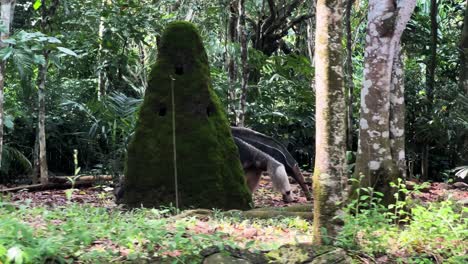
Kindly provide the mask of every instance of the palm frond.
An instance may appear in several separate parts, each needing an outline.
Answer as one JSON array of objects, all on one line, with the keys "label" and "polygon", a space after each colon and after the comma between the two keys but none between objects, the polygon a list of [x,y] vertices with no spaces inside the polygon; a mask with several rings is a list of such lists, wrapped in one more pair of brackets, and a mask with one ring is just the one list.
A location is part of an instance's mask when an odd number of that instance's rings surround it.
[{"label": "palm frond", "polygon": [[32,169],[32,165],[28,158],[20,151],[12,146],[6,143],[3,147],[2,158],[2,162],[1,166],[0,171],[3,174],[7,174],[12,170],[14,169],[18,171],[25,172],[30,172]]},{"label": "palm frond", "polygon": [[455,172],[455,176],[460,177],[458,178],[465,179],[467,175],[468,177],[468,166],[462,166],[455,168],[453,171]]}]

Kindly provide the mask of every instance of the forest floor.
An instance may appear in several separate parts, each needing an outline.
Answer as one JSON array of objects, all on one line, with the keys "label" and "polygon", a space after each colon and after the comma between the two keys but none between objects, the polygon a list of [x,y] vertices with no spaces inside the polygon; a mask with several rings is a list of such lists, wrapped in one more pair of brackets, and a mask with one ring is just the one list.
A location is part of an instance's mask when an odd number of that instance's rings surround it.
[{"label": "forest floor", "polygon": [[[7,239],[3,241],[0,235],[0,262],[19,256],[23,258],[23,263],[32,263],[58,257],[63,260],[74,263],[120,262],[142,259],[160,259],[177,260],[177,263],[193,263],[200,260],[199,251],[211,245],[240,247],[259,252],[266,252],[287,244],[311,243],[312,225],[310,221],[297,218],[259,219],[247,219],[241,216],[220,213],[215,210],[211,215],[177,218],[173,208],[163,208],[159,210],[139,210],[127,212],[114,203],[113,188],[106,185],[69,190],[22,191],[0,196],[0,233],[4,233]],[[412,233],[405,234],[395,229],[377,227],[370,216],[356,222],[357,241],[363,251],[358,257],[362,263],[394,263],[390,260],[406,259],[419,251],[438,262],[445,257],[462,255],[466,250],[460,240],[466,233],[449,229],[427,234],[442,239],[435,245],[427,242],[424,237],[403,246],[416,236]],[[411,195],[413,200],[429,204],[450,200],[466,208],[468,199],[467,184],[432,183],[419,193]],[[274,190],[268,176],[263,176],[254,197],[255,207],[283,207],[312,204],[304,198],[298,184],[291,184],[295,200],[291,203],[284,203],[279,192]],[[424,212],[436,223],[443,227],[448,218],[457,230],[463,230],[464,223],[458,218],[450,219],[455,214],[446,207],[437,205],[432,209]],[[387,245],[387,253],[378,253],[372,257],[370,252],[380,251],[381,245]],[[417,227],[432,230],[433,226],[428,226],[423,218]],[[378,246],[373,239],[378,233],[384,240]],[[403,237],[403,242],[394,242],[399,237]],[[440,215],[442,220],[433,220]],[[365,231],[368,224],[370,232]],[[450,232],[454,234],[443,237]],[[370,246],[369,241],[375,244]]]},{"label": "forest floor", "polygon": [[[62,206],[71,203],[89,204],[95,206],[103,206],[107,208],[112,208],[116,206],[113,195],[113,188],[106,185],[96,185],[98,186],[76,189],[74,190],[71,196],[71,200],[67,199],[67,194],[70,190],[56,190],[34,191],[33,192],[25,191],[16,192],[11,194],[11,201],[26,202],[33,206],[39,206],[43,205],[48,206]],[[253,197],[255,208],[268,207],[286,207],[301,204],[311,204],[311,202],[307,201],[298,184],[291,184],[294,201],[291,203],[286,203],[282,201],[282,194],[274,190],[271,182],[268,176],[264,175],[259,183],[258,189],[254,192]],[[0,184],[0,190],[5,187]],[[7,186],[10,188],[15,186]]]},{"label": "forest floor", "polygon": [[[26,202],[34,206],[61,206],[71,203],[87,204],[95,206],[103,206],[107,208],[112,208],[116,206],[113,195],[113,188],[106,185],[96,185],[98,186],[77,189],[73,190],[71,200],[67,199],[67,193],[70,190],[52,190],[28,192],[29,191],[22,191],[11,194],[11,201]],[[274,189],[268,175],[263,175],[259,183],[258,189],[254,192],[253,197],[255,208],[270,207],[286,207],[304,204],[311,204],[305,197],[298,184],[291,182],[292,190],[294,201],[290,203],[284,202],[280,193]],[[420,193],[415,193],[411,196],[423,202],[435,202],[445,200],[449,198],[458,201],[464,205],[468,205],[468,185],[463,183],[448,184],[444,183],[436,182],[431,184],[427,187],[422,189]],[[0,185],[0,190],[7,187]],[[306,182],[310,182],[310,179],[306,177]],[[415,185],[412,181],[409,186]]]}]

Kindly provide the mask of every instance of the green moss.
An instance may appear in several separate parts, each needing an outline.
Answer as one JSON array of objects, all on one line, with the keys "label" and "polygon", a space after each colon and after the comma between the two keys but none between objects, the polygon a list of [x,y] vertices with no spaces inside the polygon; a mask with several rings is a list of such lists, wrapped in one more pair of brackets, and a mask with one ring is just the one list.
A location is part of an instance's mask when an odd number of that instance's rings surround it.
[{"label": "green moss", "polygon": [[236,147],[231,134],[229,124],[219,100],[212,89],[207,56],[197,29],[189,22],[174,22],[168,26],[161,39],[158,59],[153,69],[139,117],[134,137],[128,148],[123,203],[132,206],[142,205],[152,207],[175,203],[172,114],[171,89],[173,85],[175,96],[175,105],[178,187],[181,207],[223,208],[228,209],[234,208],[245,209],[251,205],[251,195],[246,186]]}]

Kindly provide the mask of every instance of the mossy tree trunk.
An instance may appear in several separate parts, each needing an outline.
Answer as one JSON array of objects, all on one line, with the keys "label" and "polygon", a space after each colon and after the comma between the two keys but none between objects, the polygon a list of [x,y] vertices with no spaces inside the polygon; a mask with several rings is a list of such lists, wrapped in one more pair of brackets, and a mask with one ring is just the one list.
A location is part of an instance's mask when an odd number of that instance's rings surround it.
[{"label": "mossy tree trunk", "polygon": [[[11,22],[12,24],[14,13],[14,9],[16,4],[16,0],[1,0],[1,23],[5,28],[5,32],[0,32],[0,49],[6,48],[8,46],[2,41],[8,38],[10,34]],[[6,67],[6,62],[2,60],[0,63],[0,169],[2,164],[3,140],[3,131],[4,111],[3,107],[4,97],[4,90]]]},{"label": "mossy tree trunk", "polygon": [[314,210],[313,235],[313,243],[319,245],[329,238],[335,237],[340,229],[340,222],[334,218],[341,212],[338,204],[343,200],[343,182],[346,182],[345,165],[346,137],[346,112],[342,110],[346,108],[344,86],[342,47],[341,43],[342,35],[342,20],[344,8],[344,0],[318,0],[316,7],[315,67],[316,91],[316,152],[313,179]]},{"label": "mossy tree trunk", "polygon": [[[401,0],[396,6],[394,0],[369,0],[368,22],[364,63],[364,86],[361,92],[361,102],[359,140],[355,175],[364,177],[360,185],[366,187],[374,187],[376,191],[384,193],[383,202],[387,204],[394,202],[393,189],[388,185],[402,175],[397,167],[398,161],[394,157],[404,157],[404,149],[392,149],[391,136],[404,135],[404,129],[402,121],[404,108],[400,107],[404,102],[402,90],[395,86],[402,84],[397,80],[392,80],[392,72],[395,78],[402,75],[402,70],[395,67],[395,58],[399,56],[401,36],[410,18],[416,4],[416,0]],[[400,143],[392,147],[402,147]],[[353,191],[360,186],[355,185]],[[392,120],[398,120],[393,122],[393,128],[391,124]],[[392,110],[398,111],[390,114]]]}]

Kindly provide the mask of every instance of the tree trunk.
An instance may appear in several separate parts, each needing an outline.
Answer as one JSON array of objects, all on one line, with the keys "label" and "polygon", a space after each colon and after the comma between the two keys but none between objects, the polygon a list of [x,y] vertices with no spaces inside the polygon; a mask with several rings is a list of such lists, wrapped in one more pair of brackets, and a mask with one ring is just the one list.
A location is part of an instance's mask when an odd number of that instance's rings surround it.
[{"label": "tree trunk", "polygon": [[427,88],[426,95],[428,100],[431,107],[433,102],[434,97],[435,75],[435,71],[437,63],[437,36],[438,24],[437,19],[438,7],[437,0],[431,0],[430,9],[431,29],[431,33],[430,54],[429,59],[427,67],[427,77],[426,84]]},{"label": "tree trunk", "polygon": [[44,51],[43,53],[45,61],[44,65],[39,65],[38,88],[38,104],[39,110],[38,119],[38,128],[39,150],[39,160],[40,184],[48,184],[48,169],[46,151],[46,145],[45,122],[46,111],[45,104],[45,86],[47,74],[48,66],[48,51]]},{"label": "tree trunk", "polygon": [[[45,46],[43,52],[44,60],[44,64],[39,66],[38,73],[37,83],[38,89],[38,130],[39,152],[39,175],[41,184],[48,184],[48,168],[46,150],[46,143],[45,120],[46,114],[45,93],[46,81],[48,72],[49,58],[49,54],[50,52]],[[40,8],[41,14],[41,22],[40,26],[42,33],[47,34],[50,30],[50,19],[54,16],[58,6],[61,0],[54,0],[49,2],[43,1]]]},{"label": "tree trunk", "polygon": [[[315,29],[316,27],[315,22],[315,18],[316,17],[312,17],[308,19],[307,20],[307,48],[310,64],[313,69],[314,65],[315,42]],[[315,16],[316,10],[316,0],[311,1],[311,15]],[[315,85],[314,78],[311,78],[310,85],[311,89],[315,92]]]},{"label": "tree trunk", "polygon": [[2,165],[3,139],[3,133],[4,109],[4,103],[3,105],[4,99],[4,83],[6,63],[2,61],[1,63],[0,61],[0,169]]},{"label": "tree trunk", "polygon": [[[14,10],[16,2],[16,0],[1,0],[1,23],[5,26],[6,32],[0,33],[0,49],[4,48],[9,45],[2,42],[6,39],[10,36],[10,31],[11,25],[13,21]],[[0,65],[0,169],[2,165],[3,138],[4,108],[4,89],[6,69],[6,62],[1,60]]]},{"label": "tree trunk", "polygon": [[[460,92],[464,92],[467,97],[468,95],[468,3],[465,9],[465,16],[460,45],[460,52],[461,64],[460,75],[459,80]],[[466,132],[465,135],[464,145],[461,153],[468,153],[468,132]],[[461,159],[462,163],[464,161],[462,157]]]},{"label": "tree trunk", "polygon": [[36,132],[35,142],[33,151],[33,169],[32,173],[31,178],[33,184],[36,184],[40,182],[40,171],[39,152],[39,134],[40,133]]},{"label": "tree trunk", "polygon": [[347,150],[352,152],[353,148],[353,128],[354,130],[353,121],[353,103],[354,99],[353,94],[354,89],[353,74],[352,51],[353,51],[352,44],[352,38],[353,38],[351,26],[351,15],[352,7],[355,1],[353,0],[348,0],[346,6],[345,16],[346,38],[346,64],[345,62],[346,70],[346,79],[347,109]]},{"label": "tree trunk", "polygon": [[459,84],[460,82],[460,88],[462,92],[463,90],[467,96],[468,94],[468,4],[465,8],[465,12],[464,23],[461,40],[460,44],[460,48],[461,66]]},{"label": "tree trunk", "polygon": [[429,170],[429,151],[428,146],[429,145],[425,144],[422,149],[421,156],[421,179],[422,181],[426,181],[429,173],[428,168]]},{"label": "tree trunk", "polygon": [[346,109],[344,88],[342,48],[341,44],[342,32],[342,20],[344,8],[344,1],[336,0],[318,0],[316,10],[315,64],[316,92],[316,153],[313,180],[314,210],[313,233],[313,243],[319,246],[326,240],[325,236],[332,238],[336,236],[342,223],[334,217],[341,213],[337,203],[343,200],[343,190],[346,179],[345,161],[346,141],[346,129],[345,125],[346,115],[342,109]]},{"label": "tree trunk", "polygon": [[[100,16],[98,35],[99,46],[97,56],[97,61],[98,65],[102,64],[103,36],[105,29],[104,22],[105,18],[102,16]],[[97,97],[99,101],[106,95],[104,68],[103,70],[102,68],[97,70],[98,74],[98,78]],[[109,4],[109,0],[102,0],[102,10],[104,10],[105,9],[107,4]]]},{"label": "tree trunk", "polygon": [[[427,63],[426,80],[426,94],[428,101],[427,117],[431,120],[432,118],[432,107],[434,99],[435,76],[435,72],[437,64],[437,38],[438,24],[437,20],[438,6],[437,0],[431,0],[430,8],[431,30],[430,55]],[[424,182],[429,179],[429,173],[428,169],[429,165],[429,153],[430,147],[429,142],[423,142],[424,145],[422,149],[421,172],[421,178]]]},{"label": "tree trunk", "polygon": [[397,46],[395,51],[395,55],[392,72],[392,79],[390,101],[390,138],[392,158],[396,163],[400,176],[406,179],[407,171],[405,155],[405,108],[404,89],[405,91],[404,82],[404,75],[403,62],[401,50],[401,45]]},{"label": "tree trunk", "polygon": [[245,0],[239,0],[239,5],[238,9],[239,11],[239,15],[237,31],[239,35],[239,39],[241,51],[241,94],[240,99],[239,120],[239,126],[244,126],[245,122],[246,102],[247,90],[249,70],[248,67],[248,47],[247,36],[245,28]]},{"label": "tree trunk", "polygon": [[[229,116],[232,117],[231,122],[237,125],[239,122],[238,118],[238,114],[236,110],[237,99],[236,92],[237,73],[235,57],[232,51],[228,54],[227,67],[229,83],[228,94],[228,102]],[[238,16],[237,9],[239,0],[235,0],[230,3],[230,12],[228,24],[228,43],[232,44],[238,41],[238,37],[237,26]]]},{"label": "tree trunk", "polygon": [[[360,129],[359,133],[358,154],[356,164],[356,176],[362,177],[361,186],[374,188],[374,190],[384,194],[383,203],[389,204],[394,202],[394,191],[388,183],[395,181],[401,175],[393,155],[391,140],[391,120],[402,118],[398,112],[391,114],[391,96],[395,96],[392,92],[392,75],[395,64],[394,60],[399,50],[401,36],[410,18],[416,4],[416,0],[405,0],[399,1],[396,7],[394,0],[369,0],[368,22],[364,63],[364,86],[361,92]],[[360,187],[355,183],[353,190]],[[396,121],[395,125],[400,124]]]}]

